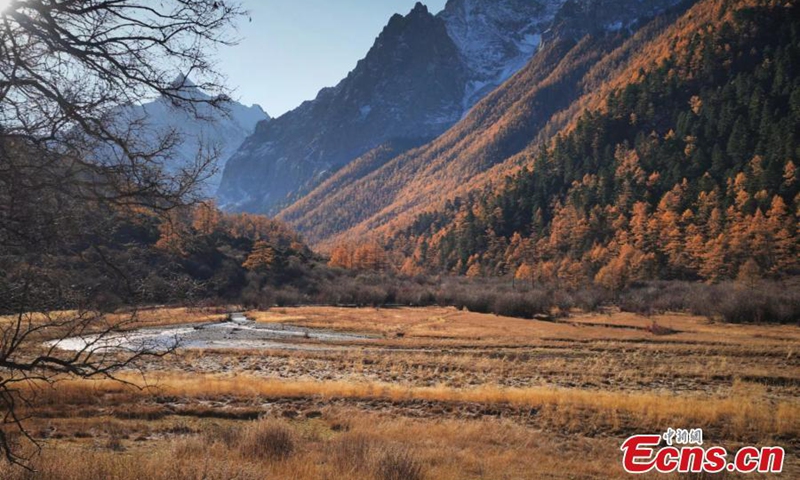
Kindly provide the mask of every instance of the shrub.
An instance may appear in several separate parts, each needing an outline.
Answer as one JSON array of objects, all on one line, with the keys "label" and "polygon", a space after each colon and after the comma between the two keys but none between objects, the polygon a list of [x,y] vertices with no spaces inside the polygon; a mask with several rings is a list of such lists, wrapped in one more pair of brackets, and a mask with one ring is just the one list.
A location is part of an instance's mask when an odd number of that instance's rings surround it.
[{"label": "shrub", "polygon": [[648,316],[653,314],[651,293],[644,289],[638,288],[621,294],[617,303],[619,308],[623,311],[635,313]]},{"label": "shrub", "polygon": [[471,312],[482,313],[489,313],[491,309],[494,300],[492,295],[486,294],[482,294],[475,292],[470,292],[468,293],[459,295],[456,299],[455,306],[459,308],[465,308]]},{"label": "shrub", "polygon": [[777,284],[769,285],[762,284],[752,288],[744,288],[729,284],[714,303],[714,310],[723,321],[731,323],[800,323],[800,293],[787,289],[779,288]]},{"label": "shrub", "polygon": [[621,293],[617,303],[622,310],[647,315],[654,313],[671,311],[678,312],[682,311],[730,323],[800,323],[800,291],[792,285],[776,281],[763,281],[746,285],[730,282],[713,285],[699,283],[672,281],[658,281],[634,286],[629,290]]},{"label": "shrub", "polygon": [[415,283],[404,285],[397,290],[395,299],[398,304],[410,306],[429,306],[436,303],[436,297],[434,293],[430,291],[427,287]]},{"label": "shrub", "polygon": [[376,470],[376,477],[381,480],[419,480],[423,479],[423,471],[421,463],[406,449],[396,448],[389,448],[383,452],[377,463]]},{"label": "shrub", "polygon": [[275,302],[274,295],[270,292],[265,290],[259,289],[257,284],[253,283],[254,284],[248,284],[243,290],[239,298],[239,302],[246,308],[253,308],[262,310],[267,309],[273,306]]},{"label": "shrub", "polygon": [[116,435],[112,435],[107,439],[106,444],[106,448],[113,451],[117,452],[121,452],[125,450],[125,448],[120,437]]},{"label": "shrub", "polygon": [[654,321],[647,327],[647,331],[657,336],[670,335],[676,333],[676,331],[670,328],[661,325]]},{"label": "shrub", "polygon": [[213,425],[204,431],[203,436],[203,441],[208,445],[212,445],[216,443],[221,444],[230,449],[235,447],[241,441],[241,429],[239,428],[228,425]]},{"label": "shrub", "polygon": [[295,439],[292,430],[283,422],[275,420],[258,421],[246,429],[240,441],[240,450],[244,456],[248,457],[273,460],[284,460],[290,456],[295,451]]},{"label": "shrub", "polygon": [[[613,302],[613,295],[607,290],[594,286],[590,286],[585,288],[577,290],[570,295],[571,299],[571,306],[580,309],[585,312],[594,312],[599,310],[602,306],[607,305]],[[560,295],[556,295],[557,300]]]},{"label": "shrub", "polygon": [[274,294],[275,298],[274,303],[280,307],[294,306],[301,305],[305,303],[304,295],[296,289],[291,287],[286,287],[276,291]]},{"label": "shrub", "polygon": [[544,314],[548,313],[551,307],[550,302],[544,292],[536,291],[525,293],[508,293],[498,294],[495,299],[491,310],[498,315],[513,317],[532,319],[536,314]]},{"label": "shrub", "polygon": [[388,291],[384,287],[377,285],[364,285],[356,288],[353,292],[352,298],[354,299],[354,303],[359,306],[370,306],[377,307],[385,305],[389,299]]},{"label": "shrub", "polygon": [[703,315],[712,314],[707,309],[711,299],[716,294],[714,286],[700,283],[673,281],[657,281],[634,285],[628,290],[621,293],[617,303],[622,310],[645,315],[667,312],[679,312],[683,311]]}]

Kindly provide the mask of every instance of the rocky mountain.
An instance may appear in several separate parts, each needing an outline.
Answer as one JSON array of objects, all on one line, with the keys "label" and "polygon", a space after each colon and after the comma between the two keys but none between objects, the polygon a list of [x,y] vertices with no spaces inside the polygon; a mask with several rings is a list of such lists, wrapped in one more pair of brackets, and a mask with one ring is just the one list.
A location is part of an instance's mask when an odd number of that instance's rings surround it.
[{"label": "rocky mountain", "polygon": [[493,1],[473,0],[449,0],[444,10],[437,15],[445,22],[448,33],[458,49],[469,74],[464,94],[463,108],[465,112],[485,95],[501,84],[527,63],[542,43],[543,39],[560,9],[567,0],[497,0]]},{"label": "rocky mountain", "polygon": [[311,187],[328,174],[390,139],[419,139],[419,143],[441,134],[461,117],[465,85],[468,77],[457,48],[449,36],[444,21],[434,16],[422,4],[418,4],[407,16],[396,15],[391,18],[364,59],[335,87],[323,89],[314,100],[306,102],[296,109],[270,122],[262,122],[229,161],[218,194],[220,203],[230,209],[260,212],[269,212],[285,202],[289,196]]},{"label": "rocky mountain", "polygon": [[[116,116],[116,121],[126,125],[135,122],[142,125],[141,132],[144,136],[152,136],[154,139],[168,131],[174,131],[181,140],[171,152],[173,156],[168,167],[176,169],[194,162],[200,150],[217,149],[218,155],[215,173],[206,180],[206,193],[210,195],[214,193],[219,185],[226,162],[241,145],[246,138],[253,133],[257,124],[262,121],[269,121],[271,117],[258,105],[247,106],[235,101],[224,102],[221,109],[216,109],[206,104],[197,104],[194,111],[174,106],[168,99],[158,98],[150,102],[122,109]],[[211,100],[210,96],[197,87],[188,79],[179,76],[174,82],[182,87],[182,95],[204,100]]]},{"label": "rocky mountain", "polygon": [[[594,32],[627,32],[636,26],[639,19],[651,17],[678,0],[449,0],[443,11],[434,16],[419,2],[407,16],[396,15],[392,17],[365,58],[335,87],[323,89],[315,99],[272,121],[261,124],[229,161],[218,194],[220,203],[230,210],[276,213],[299,200],[350,162],[389,142],[409,147],[424,144],[442,134],[464,117],[473,106],[514,75],[550,42],[576,40]],[[346,175],[355,182],[380,166],[374,162],[363,163]]]},{"label": "rocky mountain", "polygon": [[[466,114],[464,118],[438,138],[420,147],[384,161],[374,169],[322,195],[314,191],[282,211],[280,215],[319,246],[328,246],[342,239],[365,235],[402,219],[407,219],[423,210],[441,205],[458,194],[480,185],[525,162],[519,155],[525,148],[557,131],[574,114],[567,111],[581,109],[579,99],[594,92],[619,63],[635,54],[634,42],[621,48],[630,37],[646,35],[642,28],[654,15],[674,5],[672,0],[650,1],[594,0],[590,2],[558,2],[560,7],[543,33],[542,42],[528,63],[501,86],[493,90]],[[491,63],[484,60],[470,70],[489,72]],[[507,59],[520,55],[509,46]]]},{"label": "rocky mountain", "polygon": [[[624,41],[588,37],[572,48],[584,50],[568,65],[559,66],[564,72],[606,43],[608,50],[579,80],[582,92],[563,112],[552,117],[542,142],[533,142],[503,163],[492,178],[434,205],[443,197],[435,192],[459,190],[447,183],[457,170],[443,166],[447,176],[421,169],[390,194],[382,187],[383,208],[340,236],[354,243],[368,235],[379,235],[407,274],[429,271],[477,276],[511,276],[532,282],[557,282],[566,289],[592,281],[614,291],[651,279],[751,281],[763,277],[780,278],[800,272],[798,262],[800,203],[800,178],[797,167],[800,139],[800,5],[799,1],[701,0],[684,12],[683,7],[661,16]],[[473,133],[464,142],[467,153],[457,148],[431,153],[423,147],[424,164],[449,163],[450,167],[475,154],[477,145],[466,143]],[[514,126],[537,118],[520,110],[492,128],[514,131]],[[519,131],[492,143],[493,158],[526,134]],[[499,89],[501,97],[510,97],[528,72],[524,72]],[[345,199],[357,191],[374,191],[366,184],[343,194]],[[420,209],[418,192],[424,188],[428,202]],[[408,155],[403,167],[415,163],[417,155]],[[392,160],[383,167],[396,176]],[[441,162],[442,152],[456,160]]]},{"label": "rocky mountain", "polygon": [[392,17],[365,58],[359,62],[351,73],[335,87],[322,90],[317,97],[274,121],[262,125],[232,158],[219,191],[220,202],[230,209],[274,213],[308,192],[344,165],[386,142],[394,142],[405,145],[419,145],[436,137],[456,123],[478,101],[501,84],[528,62],[538,48],[566,0],[450,0],[442,12],[434,16],[419,2],[407,16],[396,15]]},{"label": "rocky mountain", "polygon": [[464,110],[468,109],[522,68],[545,42],[569,38],[578,40],[585,35],[602,31],[619,31],[634,28],[640,19],[653,17],[663,10],[666,5],[675,4],[678,0],[604,0],[497,0],[493,1],[471,0],[449,0],[445,8],[438,16],[444,20],[449,34],[457,46],[470,74],[465,93]]}]

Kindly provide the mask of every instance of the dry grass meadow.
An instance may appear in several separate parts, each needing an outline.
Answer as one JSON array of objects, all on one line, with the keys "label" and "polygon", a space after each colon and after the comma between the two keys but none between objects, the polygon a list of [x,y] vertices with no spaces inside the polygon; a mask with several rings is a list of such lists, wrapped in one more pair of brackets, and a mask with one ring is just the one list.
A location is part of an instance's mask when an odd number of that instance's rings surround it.
[{"label": "dry grass meadow", "polygon": [[[324,307],[301,307],[247,313],[256,321],[368,334],[367,340],[322,343],[302,337],[289,342],[305,349],[269,349],[187,350],[139,365],[146,375],[131,371],[120,375],[140,388],[107,381],[60,381],[54,388],[29,384],[33,399],[28,427],[44,448],[34,460],[35,473],[0,466],[0,478],[12,480],[155,479],[329,479],[432,480],[567,478],[625,478],[618,445],[632,433],[657,433],[670,428],[704,428],[706,443],[734,449],[744,444],[781,445],[788,451],[784,478],[800,478],[800,328],[789,326],[728,325],[680,314],[645,317],[613,311],[602,314],[579,314],[553,321],[515,319],[443,308],[353,309]],[[142,326],[219,320],[221,313],[179,309],[146,311]]]}]

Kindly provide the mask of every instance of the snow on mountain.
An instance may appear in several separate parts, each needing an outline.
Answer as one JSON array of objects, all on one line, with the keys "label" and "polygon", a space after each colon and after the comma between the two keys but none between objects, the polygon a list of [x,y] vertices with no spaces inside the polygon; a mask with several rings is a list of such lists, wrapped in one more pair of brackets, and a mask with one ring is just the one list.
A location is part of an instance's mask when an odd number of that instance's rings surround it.
[{"label": "snow on mountain", "polygon": [[219,203],[230,210],[276,213],[309,192],[345,165],[387,142],[403,140],[402,144],[419,145],[439,136],[465,117],[471,108],[529,63],[545,43],[578,40],[589,34],[604,34],[609,31],[635,30],[636,22],[668,7],[680,0],[449,0],[442,12],[434,15],[420,2],[405,16],[397,14],[392,17],[367,54],[338,85],[321,90],[316,98],[269,122],[261,122],[228,162],[218,192]]},{"label": "snow on mountain", "polygon": [[541,45],[542,35],[550,26],[558,11],[566,0],[496,0],[491,2],[483,0],[449,0],[444,10],[437,15],[445,21],[447,30],[460,52],[463,60],[471,73],[466,89],[463,104],[465,111],[523,67]]},{"label": "snow on mountain", "polygon": [[631,27],[641,18],[648,18],[656,15],[680,0],[448,0],[445,9],[437,15],[445,22],[449,35],[461,53],[462,60],[472,74],[466,86],[463,104],[464,114],[475,104],[525,66],[541,46],[544,39],[557,35],[563,37],[572,35],[577,40],[585,34],[599,30],[616,31]]}]

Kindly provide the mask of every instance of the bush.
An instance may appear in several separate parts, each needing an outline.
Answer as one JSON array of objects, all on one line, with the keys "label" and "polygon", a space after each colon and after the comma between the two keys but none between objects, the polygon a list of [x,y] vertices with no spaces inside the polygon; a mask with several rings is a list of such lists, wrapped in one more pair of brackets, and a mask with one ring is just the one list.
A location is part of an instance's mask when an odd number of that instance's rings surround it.
[{"label": "bush", "polygon": [[800,292],[797,279],[786,282],[762,281],[744,285],[732,282],[715,285],[683,281],[654,281],[637,283],[620,292],[612,292],[596,285],[574,290],[536,287],[505,278],[425,277],[404,277],[386,273],[362,273],[323,268],[314,270],[313,282],[303,285],[288,285],[278,288],[269,285],[259,288],[264,279],[252,273],[248,274],[248,285],[242,290],[241,301],[246,307],[267,308],[273,305],[290,306],[311,304],[348,305],[381,307],[392,304],[415,306],[439,305],[479,313],[494,313],[510,317],[529,318],[552,312],[555,306],[564,314],[574,308],[593,313],[605,305],[617,305],[624,311],[647,315],[669,312],[685,312],[733,323],[753,322],[762,323],[800,323]]},{"label": "bush", "polygon": [[613,303],[613,295],[608,291],[602,288],[596,287],[588,287],[574,292],[571,296],[572,306],[586,312],[594,312],[599,310],[603,306]]},{"label": "bush", "polygon": [[125,448],[120,437],[116,435],[111,435],[106,442],[106,448],[113,451],[118,452],[125,451]]},{"label": "bush", "polygon": [[792,285],[774,281],[763,281],[747,286],[733,282],[729,282],[713,285],[698,283],[671,281],[660,281],[637,285],[626,291],[621,293],[617,303],[622,310],[646,315],[665,312],[686,312],[730,323],[800,323],[800,291]]},{"label": "bush", "polygon": [[260,289],[257,282],[252,282],[243,289],[238,301],[246,308],[253,308],[262,310],[267,309],[273,306],[275,302],[274,294],[264,289]]},{"label": "bush", "polygon": [[498,294],[495,299],[492,308],[493,313],[500,315],[512,317],[531,319],[536,315],[543,314],[547,314],[551,308],[551,304],[545,293],[540,291],[533,291],[526,293],[508,293]]},{"label": "bush", "polygon": [[290,287],[286,287],[274,292],[275,301],[274,302],[278,307],[297,306],[306,303],[304,296],[301,292],[294,288]]},{"label": "bush", "polygon": [[408,450],[397,448],[389,448],[383,452],[382,456],[378,461],[376,469],[376,477],[381,480],[421,480],[423,477],[423,470],[421,465]]},{"label": "bush", "polygon": [[243,433],[240,443],[240,449],[243,455],[248,457],[273,460],[285,460],[295,451],[295,441],[293,432],[285,423],[275,420],[258,421],[246,429]]},{"label": "bush", "polygon": [[730,323],[777,323],[784,324],[795,323],[800,324],[800,292],[780,288],[776,285],[771,286],[762,284],[753,288],[743,288],[729,284],[714,303],[715,311],[723,321]]},{"label": "bush", "polygon": [[638,288],[622,293],[617,302],[618,307],[623,311],[635,313],[648,316],[653,313],[653,301],[651,292]]},{"label": "bush", "polygon": [[618,305],[622,310],[645,315],[668,312],[688,312],[701,315],[711,315],[707,309],[715,293],[715,286],[700,283],[673,281],[656,281],[632,286],[629,290],[622,292],[619,296]]},{"label": "bush", "polygon": [[490,313],[494,299],[492,295],[475,292],[470,292],[468,293],[463,293],[457,296],[455,302],[455,306],[460,309],[466,309],[471,312],[482,313]]},{"label": "bush", "polygon": [[397,291],[395,299],[397,304],[409,306],[428,306],[436,304],[436,295],[425,286],[414,283],[401,286]]},{"label": "bush", "polygon": [[353,290],[352,295],[354,302],[352,302],[359,306],[368,306],[379,307],[387,304],[389,300],[389,296],[387,290],[383,286],[375,285],[363,285]]},{"label": "bush", "polygon": [[202,439],[206,445],[212,445],[216,443],[221,444],[230,449],[234,448],[241,440],[241,434],[242,432],[240,428],[227,425],[213,425],[204,431]]}]

